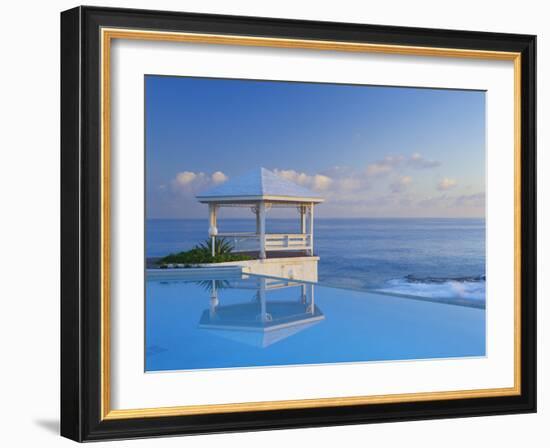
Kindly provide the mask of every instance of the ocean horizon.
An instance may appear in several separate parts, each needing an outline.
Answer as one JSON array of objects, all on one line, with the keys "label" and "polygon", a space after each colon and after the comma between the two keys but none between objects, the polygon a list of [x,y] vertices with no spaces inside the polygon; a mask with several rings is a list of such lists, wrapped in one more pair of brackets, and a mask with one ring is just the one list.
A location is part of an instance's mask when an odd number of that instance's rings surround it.
[{"label": "ocean horizon", "polygon": [[[318,266],[319,284],[343,288],[370,291],[374,290],[444,301],[464,301],[485,306],[485,218],[316,218],[314,236],[315,252],[320,258]],[[208,238],[208,220],[199,218],[185,219],[150,219],[146,219],[146,258],[154,258],[189,249]],[[253,232],[255,228],[255,219],[226,218],[217,220],[220,232]],[[266,223],[268,233],[298,233],[298,220],[294,218],[269,218]]]}]

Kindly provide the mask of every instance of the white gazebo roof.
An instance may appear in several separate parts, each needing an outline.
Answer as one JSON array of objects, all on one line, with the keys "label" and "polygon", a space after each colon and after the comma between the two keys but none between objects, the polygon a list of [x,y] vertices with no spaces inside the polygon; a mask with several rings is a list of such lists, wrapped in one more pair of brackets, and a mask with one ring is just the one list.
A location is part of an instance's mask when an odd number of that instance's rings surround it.
[{"label": "white gazebo roof", "polygon": [[255,170],[234,179],[231,179],[223,184],[197,195],[197,199],[202,203],[214,203],[268,201],[278,202],[305,203],[318,203],[323,202],[323,198],[307,189],[288,180],[279,176],[270,170],[264,168],[260,168]]}]

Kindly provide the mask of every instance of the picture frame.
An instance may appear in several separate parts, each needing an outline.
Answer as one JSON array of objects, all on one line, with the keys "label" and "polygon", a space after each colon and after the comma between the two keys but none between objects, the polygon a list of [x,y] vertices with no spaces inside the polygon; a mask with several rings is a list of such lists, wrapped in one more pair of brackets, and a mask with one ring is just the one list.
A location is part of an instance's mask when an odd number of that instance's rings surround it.
[{"label": "picture frame", "polygon": [[[536,412],[536,40],[536,36],[526,35],[355,24],[92,7],[78,7],[61,13],[61,435],[76,441],[82,441],[321,426]],[[111,233],[111,137],[111,45],[116,39],[197,43],[203,45],[252,47],[259,52],[267,48],[295,49],[358,54],[392,54],[477,60],[512,61],[514,68],[514,131],[514,232],[514,259],[514,346],[514,386],[506,388],[393,394],[251,402],[198,406],[186,405],[118,410],[111,407],[111,285],[118,280],[112,277],[110,251],[118,235]]]}]

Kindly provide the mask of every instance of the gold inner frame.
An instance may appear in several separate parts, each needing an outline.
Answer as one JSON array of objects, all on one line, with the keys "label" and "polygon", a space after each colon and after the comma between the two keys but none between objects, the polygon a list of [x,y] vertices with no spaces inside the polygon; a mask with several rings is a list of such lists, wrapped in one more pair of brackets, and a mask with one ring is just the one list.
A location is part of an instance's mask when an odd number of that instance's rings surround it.
[{"label": "gold inner frame", "polygon": [[[521,395],[521,330],[520,326],[521,300],[521,100],[521,53],[444,48],[309,40],[169,32],[149,31],[130,29],[101,28],[101,210],[101,354],[101,419],[120,419],[270,410],[275,410],[406,402],[491,397]],[[221,45],[231,45],[319,50],[463,58],[513,61],[514,65],[514,301],[514,386],[506,388],[478,389],[468,390],[325,398],[204,405],[196,405],[130,409],[111,409],[110,368],[110,164],[110,51],[112,39],[182,42]]]}]

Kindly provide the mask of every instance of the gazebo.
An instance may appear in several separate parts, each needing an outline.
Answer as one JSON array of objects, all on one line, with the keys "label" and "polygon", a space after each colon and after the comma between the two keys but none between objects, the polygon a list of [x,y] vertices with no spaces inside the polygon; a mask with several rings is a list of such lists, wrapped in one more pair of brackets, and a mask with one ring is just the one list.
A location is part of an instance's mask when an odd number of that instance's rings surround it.
[{"label": "gazebo", "polygon": [[[209,236],[212,240],[212,256],[214,252],[216,238],[224,238],[232,242],[234,252],[256,252],[261,260],[267,258],[270,252],[277,252],[279,257],[285,253],[292,257],[294,252],[313,256],[313,236],[314,206],[323,202],[323,198],[305,188],[279,176],[270,170],[263,168],[259,168],[240,177],[232,179],[197,196],[198,201],[209,205]],[[217,214],[220,207],[248,207],[256,216],[256,232],[223,233],[218,231],[217,222]],[[300,226],[300,233],[266,233],[266,217],[267,211],[275,207],[297,208]]]}]

